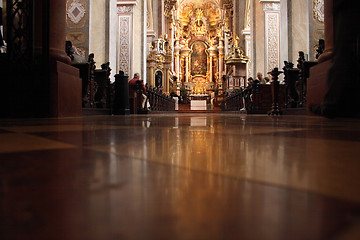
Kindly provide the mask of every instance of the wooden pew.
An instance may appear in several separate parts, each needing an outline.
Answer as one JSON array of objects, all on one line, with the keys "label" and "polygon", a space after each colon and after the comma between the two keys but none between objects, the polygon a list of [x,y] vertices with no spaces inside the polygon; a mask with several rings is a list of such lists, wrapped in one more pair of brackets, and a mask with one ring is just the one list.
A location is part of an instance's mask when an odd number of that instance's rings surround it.
[{"label": "wooden pew", "polygon": [[307,79],[309,78],[310,74],[310,68],[314,66],[319,62],[315,61],[306,61],[304,56],[304,52],[300,51],[299,52],[299,57],[297,61],[297,67],[299,70],[299,76],[296,85],[299,96],[299,100],[298,105],[300,107],[304,107],[306,106],[307,88]]},{"label": "wooden pew", "polygon": [[90,54],[88,58],[88,62],[80,63],[71,63],[72,66],[78,68],[80,72],[80,77],[82,80],[82,107],[85,108],[92,108],[95,106],[94,101],[95,90],[94,81],[94,72],[96,67],[95,64],[94,58],[94,54]]},{"label": "wooden pew", "polygon": [[284,73],[284,79],[286,86],[286,92],[287,98],[285,106],[287,108],[297,108],[299,105],[299,98],[300,100],[299,94],[296,88],[296,84],[299,80],[299,69],[295,68],[293,68],[294,64],[290,62],[285,61],[284,63],[285,65],[283,69]]},{"label": "wooden pew", "polygon": [[[142,106],[142,100],[143,88],[142,84],[140,80],[138,80],[137,82],[136,80],[136,85],[129,85],[129,98],[130,114],[136,114],[147,113],[146,109],[145,110]],[[145,108],[146,108],[146,104],[145,103]]]},{"label": "wooden pew", "polygon": [[[272,86],[264,84],[257,84],[253,86],[255,87],[245,89],[245,90],[234,92],[224,99],[224,103],[222,105],[222,110],[227,111],[238,111],[244,107],[244,102],[245,102],[247,113],[252,114],[259,114],[268,113],[272,108],[273,101],[272,94]],[[279,85],[279,89],[278,104],[280,108],[284,108],[287,100],[286,93],[286,85],[283,84]]]},{"label": "wooden pew", "polygon": [[147,92],[146,92],[150,107],[150,110],[153,111],[175,111],[175,100],[171,97],[155,89],[147,89]]},{"label": "wooden pew", "polygon": [[96,69],[94,72],[94,81],[95,85],[94,102],[96,108],[106,108],[110,109],[111,101],[112,95],[111,97],[110,80],[110,76],[111,72],[110,63],[108,62],[101,65],[101,69]]}]

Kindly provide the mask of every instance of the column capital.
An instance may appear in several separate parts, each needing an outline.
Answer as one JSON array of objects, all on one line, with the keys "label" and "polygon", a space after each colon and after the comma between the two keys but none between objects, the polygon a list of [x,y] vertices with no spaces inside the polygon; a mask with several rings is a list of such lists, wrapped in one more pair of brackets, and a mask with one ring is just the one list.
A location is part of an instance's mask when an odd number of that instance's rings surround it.
[{"label": "column capital", "polygon": [[137,0],[117,0],[117,5],[135,5],[139,4],[137,2]]},{"label": "column capital", "polygon": [[133,14],[134,8],[138,3],[137,4],[137,0],[117,0],[117,14],[124,14],[128,13]]},{"label": "column capital", "polygon": [[272,11],[280,11],[280,2],[278,1],[274,2],[276,1],[273,1],[269,2],[263,2],[263,9],[265,12]]},{"label": "column capital", "polygon": [[133,6],[131,5],[118,5],[117,8],[117,14],[122,14],[129,13],[133,14]]}]

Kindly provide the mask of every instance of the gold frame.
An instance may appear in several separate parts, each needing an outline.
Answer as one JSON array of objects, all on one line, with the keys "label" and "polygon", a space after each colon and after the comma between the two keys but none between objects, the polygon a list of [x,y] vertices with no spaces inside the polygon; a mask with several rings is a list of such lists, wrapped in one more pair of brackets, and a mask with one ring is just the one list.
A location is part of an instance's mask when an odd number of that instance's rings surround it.
[{"label": "gold frame", "polygon": [[[201,77],[205,79],[205,82],[208,82],[209,76],[209,71],[210,59],[208,50],[209,46],[208,43],[202,40],[196,40],[191,43],[189,55],[189,74],[191,82],[192,82],[194,78],[198,78]],[[205,45],[205,49],[206,48],[204,52],[205,52],[207,58],[206,75],[199,74],[193,75],[191,73],[192,59],[193,47],[195,43],[200,42]]]}]

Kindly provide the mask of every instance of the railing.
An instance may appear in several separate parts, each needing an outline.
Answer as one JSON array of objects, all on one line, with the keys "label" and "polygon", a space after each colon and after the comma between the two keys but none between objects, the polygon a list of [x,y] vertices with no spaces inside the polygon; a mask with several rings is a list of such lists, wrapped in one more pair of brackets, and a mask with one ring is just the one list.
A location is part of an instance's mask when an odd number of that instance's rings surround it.
[{"label": "railing", "polygon": [[280,84],[277,80],[270,84],[272,85],[264,84],[253,84],[249,86],[245,89],[240,90],[232,93],[223,100],[221,107],[222,111],[235,111],[246,110],[247,113],[261,113],[276,114],[281,114],[280,108],[284,108],[286,101],[286,85]]},{"label": "railing", "polygon": [[147,93],[146,91],[147,97],[148,102],[149,100],[150,110],[153,111],[175,111],[175,100],[171,97],[155,89],[147,89]]}]

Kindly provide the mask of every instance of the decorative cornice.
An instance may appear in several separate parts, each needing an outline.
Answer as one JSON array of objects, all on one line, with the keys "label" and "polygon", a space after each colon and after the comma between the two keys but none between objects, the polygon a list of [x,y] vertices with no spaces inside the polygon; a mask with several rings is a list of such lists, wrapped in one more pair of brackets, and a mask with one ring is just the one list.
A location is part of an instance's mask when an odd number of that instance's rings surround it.
[{"label": "decorative cornice", "polygon": [[117,13],[120,14],[129,13],[133,13],[133,6],[123,5],[125,6],[118,6],[117,9]]},{"label": "decorative cornice", "polygon": [[137,0],[117,0],[117,5],[137,5]]},{"label": "decorative cornice", "polygon": [[280,3],[280,0],[260,0],[260,3]]},{"label": "decorative cornice", "polygon": [[268,1],[268,3],[264,3],[264,4],[263,8],[265,12],[268,11],[280,11],[280,3],[274,2],[269,3]]}]

